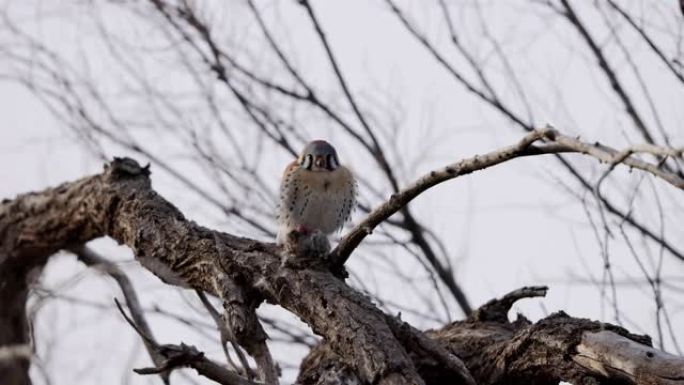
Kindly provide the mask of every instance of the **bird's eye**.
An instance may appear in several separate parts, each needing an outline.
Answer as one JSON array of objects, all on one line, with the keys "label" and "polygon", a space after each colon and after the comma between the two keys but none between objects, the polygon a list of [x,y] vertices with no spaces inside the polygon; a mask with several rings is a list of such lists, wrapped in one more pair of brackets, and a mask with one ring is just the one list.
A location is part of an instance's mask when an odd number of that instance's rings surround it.
[{"label": "bird's eye", "polygon": [[301,165],[302,168],[306,169],[310,169],[313,163],[313,156],[310,154],[306,154],[308,155],[305,155],[300,165]]},{"label": "bird's eye", "polygon": [[326,158],[327,163],[328,167],[330,170],[334,170],[338,167],[338,163],[336,157],[332,154],[328,154]]}]

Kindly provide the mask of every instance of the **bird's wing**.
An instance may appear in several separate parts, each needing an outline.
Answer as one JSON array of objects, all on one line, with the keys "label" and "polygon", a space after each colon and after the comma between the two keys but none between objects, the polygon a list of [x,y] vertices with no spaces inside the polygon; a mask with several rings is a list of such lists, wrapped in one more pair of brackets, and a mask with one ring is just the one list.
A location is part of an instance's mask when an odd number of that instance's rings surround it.
[{"label": "bird's wing", "polygon": [[342,182],[341,191],[344,200],[340,206],[338,217],[342,221],[339,224],[340,227],[351,218],[351,215],[356,206],[356,202],[358,190],[357,183],[350,170],[344,166],[340,166],[340,169],[342,177]]},{"label": "bird's wing", "polygon": [[299,197],[301,187],[295,180],[298,167],[297,161],[296,160],[292,162],[285,168],[281,182],[280,189],[280,196],[278,208],[278,223],[282,225],[289,225],[292,221],[292,216]]}]

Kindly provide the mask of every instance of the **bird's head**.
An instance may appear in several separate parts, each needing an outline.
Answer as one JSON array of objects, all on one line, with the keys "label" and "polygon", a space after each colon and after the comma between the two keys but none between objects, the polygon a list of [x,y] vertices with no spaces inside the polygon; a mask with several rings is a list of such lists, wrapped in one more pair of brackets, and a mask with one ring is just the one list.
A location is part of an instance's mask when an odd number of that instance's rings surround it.
[{"label": "bird's head", "polygon": [[332,145],[323,140],[314,140],[306,145],[299,158],[299,166],[304,169],[312,171],[323,172],[328,172],[336,170],[339,166],[339,163],[336,151]]}]

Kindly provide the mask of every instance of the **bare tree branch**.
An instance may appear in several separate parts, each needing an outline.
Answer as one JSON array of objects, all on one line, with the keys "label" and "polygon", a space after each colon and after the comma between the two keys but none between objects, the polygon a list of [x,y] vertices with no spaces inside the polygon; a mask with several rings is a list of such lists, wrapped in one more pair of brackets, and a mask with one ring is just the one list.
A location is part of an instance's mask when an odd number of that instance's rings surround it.
[{"label": "bare tree branch", "polygon": [[[131,282],[128,277],[117,265],[101,256],[93,250],[85,246],[81,245],[69,249],[86,265],[99,270],[107,274],[117,282],[123,294],[134,321],[140,330],[146,337],[143,342],[153,363],[159,367],[165,359],[157,350],[158,345],[150,327],[145,317],[143,308],[140,303],[136,292]],[[169,372],[160,372],[159,374],[165,384],[169,384]]]},{"label": "bare tree branch", "polygon": [[[397,193],[392,195],[390,199],[375,209],[343,237],[337,246],[331,253],[331,258],[335,266],[340,267],[344,264],[350,255],[366,236],[372,233],[374,228],[399,210],[423,192],[432,187],[445,181],[499,164],[518,157],[543,154],[574,153],[581,153],[605,162],[621,162],[628,166],[646,171],[664,180],[678,188],[684,190],[684,180],[677,175],[660,169],[654,165],[628,156],[633,153],[633,148],[620,152],[609,147],[598,144],[589,144],[561,134],[550,128],[536,130],[528,134],[516,144],[482,155],[478,155],[447,166],[442,169],[430,172]],[[672,150],[651,146],[639,146],[639,150],[655,154],[660,153],[677,154],[681,155],[681,150]],[[543,145],[533,146],[536,141],[545,141]]]},{"label": "bare tree branch", "polygon": [[573,360],[586,368],[607,378],[619,378],[633,384],[666,384],[671,385],[684,383],[684,360],[680,357],[672,355],[638,343],[609,330],[603,330],[595,332],[582,334],[581,343],[576,347],[577,353],[573,356]]},{"label": "bare tree branch", "polygon": [[[674,66],[670,59],[667,58],[661,48],[657,46],[655,42],[646,32],[642,27],[638,25],[632,16],[631,16],[613,0],[608,0],[608,4],[625,19],[628,23],[642,38],[660,60],[680,82],[684,83],[684,74]],[[680,6],[684,6],[684,1],[680,0]]]},{"label": "bare tree branch", "polygon": [[[451,323],[438,330],[427,331],[426,335],[435,343],[462,358],[479,385],[500,384],[520,385],[533,384],[551,385],[563,381],[577,384],[618,383],[645,385],[675,385],[684,384],[684,359],[652,348],[648,337],[631,334],[624,329],[616,326],[572,317],[560,312],[533,323],[519,315],[517,320],[510,322],[506,316],[511,306],[518,299],[545,295],[545,287],[529,287],[516,290],[497,300],[493,300],[472,313],[479,315],[463,321]],[[354,379],[354,375],[344,363],[336,359],[328,343],[323,343],[311,351],[304,361],[298,382],[303,385],[324,384],[324,379],[337,378]],[[418,360],[418,370],[428,384],[439,384],[452,383],[451,377],[442,371],[443,366],[428,360]]]},{"label": "bare tree branch", "polygon": [[[492,107],[503,116],[512,121],[525,131],[530,132],[535,129],[533,125],[527,123],[512,109],[499,100],[493,98],[473,83],[455,66],[450,63],[445,55],[440,52],[428,39],[425,33],[421,32],[409,19],[407,15],[397,6],[393,0],[384,0],[407,30],[449,74],[459,83],[485,103]],[[604,197],[600,197],[601,203],[610,213],[625,221],[631,226],[655,242],[664,246],[673,256],[684,261],[684,253],[676,248],[672,242],[650,229],[642,222],[635,219],[633,215],[620,209],[610,200]],[[595,190],[591,183],[578,171],[577,167],[570,163],[566,158],[559,154],[554,155],[580,184],[585,189],[591,192]],[[540,3],[544,4],[565,17],[566,13],[561,8],[551,1],[544,1]],[[632,106],[631,100],[627,94],[623,93],[627,98],[628,105]],[[633,109],[626,112],[630,118],[634,120],[634,114],[629,114]],[[618,89],[623,89],[618,82]],[[638,129],[639,124],[635,123]],[[641,120],[637,115],[637,120]],[[619,96],[620,99],[625,99]]]},{"label": "bare tree branch", "polygon": [[187,366],[196,370],[199,374],[208,378],[222,385],[257,385],[257,384],[244,378],[237,374],[232,372],[204,357],[203,353],[198,351],[195,347],[186,345],[182,343],[179,345],[160,345],[150,338],[139,325],[125,313],[119,302],[115,299],[116,305],[123,317],[129,324],[150,347],[155,350],[155,354],[163,358],[162,364],[153,368],[133,369],[136,373],[144,375],[170,373],[174,369]]}]

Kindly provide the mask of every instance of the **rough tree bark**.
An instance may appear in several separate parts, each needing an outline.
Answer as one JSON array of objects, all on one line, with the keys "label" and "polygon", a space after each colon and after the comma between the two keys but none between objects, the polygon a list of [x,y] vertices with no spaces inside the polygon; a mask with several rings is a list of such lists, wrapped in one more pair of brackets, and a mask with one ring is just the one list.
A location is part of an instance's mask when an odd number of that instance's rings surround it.
[{"label": "rough tree bark", "polygon": [[[521,315],[514,322],[510,322],[507,315],[514,302],[522,298],[545,296],[547,287],[527,287],[512,292],[500,299],[492,300],[471,314],[466,320],[451,323],[438,330],[429,330],[426,334],[463,360],[478,384],[520,384],[549,385],[564,381],[579,384],[684,384],[684,359],[661,352],[653,348],[649,337],[631,334],[626,330],[617,326],[584,319],[573,318],[562,312],[555,313],[535,323],[531,322]],[[355,376],[353,369],[345,365],[325,341],[313,349],[303,362],[298,382],[304,385],[335,383],[334,379],[341,379],[363,382]],[[420,374],[427,384],[458,383],[433,360],[413,358]]]},{"label": "rough tree bark", "polygon": [[[151,189],[148,170],[129,159],[117,159],[102,173],[38,193],[25,194],[0,205],[0,263],[7,275],[20,277],[20,290],[3,283],[1,295],[23,311],[27,285],[16,266],[33,266],[45,261],[53,253],[106,235],[132,248],[139,262],[167,283],[202,290],[218,296],[222,295],[226,279],[234,281],[241,287],[250,307],[264,300],[282,306],[297,315],[317,333],[336,346],[336,351],[367,383],[422,383],[408,354],[394,335],[383,314],[365,297],[334,276],[321,264],[302,269],[282,265],[278,246],[209,230],[185,219],[179,211]],[[9,343],[27,342],[24,319],[13,313],[15,328],[10,335],[22,337]],[[29,365],[25,361],[19,372]]]},{"label": "rough tree bark", "polygon": [[[684,361],[648,347],[648,341],[612,326],[556,314],[534,324],[524,319],[509,323],[505,315],[513,302],[522,297],[539,295],[544,289],[526,289],[485,305],[464,321],[452,323],[439,330],[422,333],[402,321],[383,313],[365,296],[346,285],[331,269],[339,267],[318,249],[300,250],[295,261],[281,257],[284,251],[275,245],[210,230],[188,220],[171,204],[152,190],[148,169],[128,158],[115,160],[105,167],[104,172],[37,193],[24,194],[0,204],[0,298],[5,306],[0,307],[0,347],[29,344],[24,308],[30,283],[50,256],[61,249],[73,249],[95,238],[108,236],[131,248],[138,261],[166,283],[201,290],[221,298],[236,339],[255,359],[266,384],[277,383],[263,332],[253,312],[264,301],[279,305],[296,315],[325,340],[302,364],[300,382],[313,384],[358,382],[371,384],[475,383],[486,384],[519,383],[547,384],[561,379],[582,383],[608,383],[619,380],[639,384],[684,384]],[[506,150],[515,152],[507,158],[558,151],[571,151],[546,130],[538,132]],[[10,384],[27,384],[29,359],[20,355],[14,358],[0,360],[0,377]],[[465,173],[486,167],[480,158],[459,165],[460,172]],[[535,140],[550,140],[550,147],[530,147]]]}]

